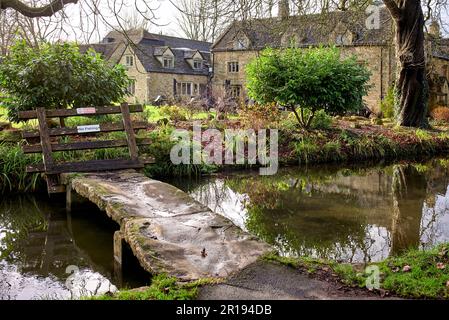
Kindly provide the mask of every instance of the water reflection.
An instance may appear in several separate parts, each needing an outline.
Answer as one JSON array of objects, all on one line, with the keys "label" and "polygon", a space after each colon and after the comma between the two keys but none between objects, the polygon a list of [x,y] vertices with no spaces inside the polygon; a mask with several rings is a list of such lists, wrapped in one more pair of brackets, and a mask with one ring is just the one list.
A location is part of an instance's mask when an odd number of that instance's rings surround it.
[{"label": "water reflection", "polygon": [[113,235],[118,226],[107,218],[93,205],[86,202],[81,202],[77,204],[71,214],[67,214],[64,200],[39,199],[32,197],[18,196],[1,197],[0,204],[0,299],[69,299],[78,298],[82,295],[100,294],[117,290],[116,286],[133,287],[146,284],[150,277],[141,278],[141,274],[131,272],[131,275],[114,274],[113,243]]},{"label": "water reflection", "polygon": [[175,181],[174,184],[188,192],[199,201],[207,205],[213,210],[228,217],[238,225],[276,246],[283,255],[308,255],[350,262],[363,262],[378,261],[411,247],[427,247],[449,240],[449,179],[448,160],[435,160],[428,163],[411,165],[407,164],[367,168],[351,168],[343,169],[328,167],[308,169],[283,169],[275,177],[261,177],[254,173],[241,173],[195,182]]}]

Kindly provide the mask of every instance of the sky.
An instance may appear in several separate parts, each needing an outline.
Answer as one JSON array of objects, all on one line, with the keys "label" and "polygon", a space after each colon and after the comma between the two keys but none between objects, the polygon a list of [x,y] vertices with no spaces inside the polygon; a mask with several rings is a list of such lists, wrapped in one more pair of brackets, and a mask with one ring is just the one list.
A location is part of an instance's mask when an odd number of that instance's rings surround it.
[{"label": "sky", "polygon": [[[134,14],[141,18],[141,15],[136,10],[136,4],[141,11],[147,7],[143,3],[148,4],[154,11],[155,19],[151,19],[152,23],[149,24],[149,31],[155,33],[162,33],[166,35],[179,36],[184,36],[178,25],[177,19],[180,15],[180,13],[170,0],[117,0],[116,3],[124,3],[119,12],[122,17]],[[86,17],[86,11],[90,13],[92,9],[88,7],[87,3],[91,3],[93,0],[82,0],[77,4],[71,4],[66,7],[65,12],[68,17],[66,24],[72,26],[76,27],[66,36],[67,40],[72,40],[84,42],[80,35],[82,33],[75,29],[84,24],[84,31],[86,25],[90,23]],[[112,12],[111,5],[115,1],[102,0],[98,0],[100,10],[106,22],[100,20],[99,24],[95,28],[95,32],[92,39],[89,39],[89,42],[97,42],[105,36],[112,26],[117,27],[118,23]],[[82,15],[84,22],[80,21]],[[172,0],[174,3],[178,0]]]},{"label": "sky", "polygon": [[[183,35],[177,24],[177,19],[180,14],[179,12],[173,5],[170,0],[146,0],[147,2],[151,2],[155,3],[157,18],[156,22],[159,26],[154,25],[150,27],[151,32],[157,33],[161,32],[168,35],[181,36]],[[126,0],[129,1],[134,2],[134,0]],[[171,1],[176,2],[176,0]]]},{"label": "sky", "polygon": [[181,36],[182,34],[177,25],[177,18],[179,15],[179,11],[167,0],[157,0],[159,7],[158,13],[161,20],[160,23],[163,24],[167,24],[167,26],[161,27],[155,27],[156,31],[162,31],[163,33],[167,33],[173,35]]},{"label": "sky", "polygon": [[[149,5],[153,9],[156,19],[151,20],[155,23],[149,25],[149,31],[155,33],[161,33],[168,35],[183,37],[184,35],[178,26],[177,19],[181,15],[172,2],[177,2],[180,0],[93,0],[80,0],[78,4],[71,4],[66,8],[66,12],[69,17],[67,24],[70,26],[75,26],[75,28],[65,36],[66,40],[71,40],[81,42],[88,42],[93,43],[101,40],[113,26],[117,27],[118,23],[111,10],[111,4],[123,4],[120,8],[120,16],[126,16],[136,12],[136,5],[141,11],[147,7],[143,4]],[[102,22],[94,28],[89,27],[96,30],[87,40],[85,33],[75,30],[77,26],[83,25],[79,17],[82,16],[86,19],[86,11],[91,12],[93,11],[86,8],[87,4],[94,2],[99,3],[99,7],[102,14],[105,18],[106,22]],[[85,6],[84,14],[80,12],[80,6]],[[448,17],[447,11],[443,16]],[[89,22],[84,22],[85,25]]]}]

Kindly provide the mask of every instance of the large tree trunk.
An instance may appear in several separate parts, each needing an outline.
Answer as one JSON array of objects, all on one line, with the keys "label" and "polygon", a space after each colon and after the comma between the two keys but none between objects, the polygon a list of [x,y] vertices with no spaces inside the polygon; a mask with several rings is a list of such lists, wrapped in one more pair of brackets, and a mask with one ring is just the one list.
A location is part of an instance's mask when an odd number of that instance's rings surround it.
[{"label": "large tree trunk", "polygon": [[425,66],[424,31],[424,17],[421,5],[420,0],[383,0],[389,10],[395,22],[396,28],[396,44],[398,63],[398,77],[396,85],[398,97],[397,114],[398,125],[413,127],[428,127],[427,117],[428,89]]}]

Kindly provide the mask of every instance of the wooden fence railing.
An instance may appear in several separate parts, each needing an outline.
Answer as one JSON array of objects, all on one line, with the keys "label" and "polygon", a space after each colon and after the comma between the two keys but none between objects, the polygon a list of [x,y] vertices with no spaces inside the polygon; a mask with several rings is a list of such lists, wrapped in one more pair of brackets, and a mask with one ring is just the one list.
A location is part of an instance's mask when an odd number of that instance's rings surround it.
[{"label": "wooden fence railing", "polygon": [[[126,169],[136,169],[143,168],[145,164],[152,163],[152,159],[138,158],[138,146],[147,145],[151,143],[149,139],[137,139],[134,131],[147,128],[147,124],[143,122],[132,122],[130,113],[143,112],[143,107],[139,105],[129,105],[125,103],[118,106],[47,110],[41,107],[35,110],[19,112],[19,119],[23,120],[38,119],[38,130],[23,131],[23,137],[28,143],[22,147],[25,154],[42,153],[43,163],[26,167],[28,173],[42,172],[46,174],[48,193],[55,193],[64,192],[65,188],[60,183],[59,174],[74,172],[93,172]],[[80,150],[128,147],[130,159],[93,160],[87,161],[58,163],[54,160],[53,152]],[[63,127],[65,117],[88,117],[121,113],[123,122],[119,123],[105,123],[90,125],[83,125],[75,127]],[[79,141],[64,143],[59,141],[58,137],[71,136],[83,136],[109,132],[119,132],[123,130],[126,134],[126,139],[107,140]],[[49,128],[47,120],[51,118],[60,118],[61,127]],[[41,142],[36,143],[37,139]]]}]

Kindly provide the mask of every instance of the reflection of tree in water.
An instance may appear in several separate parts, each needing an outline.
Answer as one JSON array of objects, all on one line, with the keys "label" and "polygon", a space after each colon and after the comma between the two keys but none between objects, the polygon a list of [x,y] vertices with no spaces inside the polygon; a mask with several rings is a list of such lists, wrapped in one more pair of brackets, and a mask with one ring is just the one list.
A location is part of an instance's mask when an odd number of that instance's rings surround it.
[{"label": "reflection of tree in water", "polygon": [[16,246],[28,238],[30,231],[45,231],[48,227],[47,221],[46,217],[36,201],[33,197],[21,196],[10,196],[0,198],[0,259],[20,259],[22,252]]},{"label": "reflection of tree in water", "polygon": [[[392,254],[398,254],[410,248],[415,248],[419,247],[424,229],[422,225],[423,217],[423,212],[425,208],[425,202],[428,193],[428,182],[426,178],[425,172],[420,172],[416,166],[408,165],[403,166],[395,166],[393,177],[393,210],[392,233]],[[429,220],[434,220],[435,216]],[[427,229],[431,224],[426,227]]]},{"label": "reflection of tree in water", "polygon": [[442,242],[447,242],[449,239],[449,190],[448,186],[449,182],[448,167],[448,162],[444,160],[440,160],[438,165],[428,172],[426,176],[427,180],[427,198],[424,203],[423,210],[423,215],[420,234],[421,244],[424,248],[428,248],[437,243]]},{"label": "reflection of tree in water", "polygon": [[[64,286],[64,282],[70,274],[66,273],[66,267],[73,265],[79,268],[80,272],[73,276],[76,281],[76,290],[105,289],[110,283],[105,277],[111,278],[113,258],[112,238],[115,227],[111,226],[112,222],[107,219],[101,214],[96,215],[98,210],[95,206],[80,206],[74,210],[75,217],[69,220],[63,203],[36,200],[34,197],[16,196],[1,199],[0,204],[0,299],[24,294],[28,296],[38,297],[49,294],[48,298],[55,294],[59,295],[68,293],[68,289]],[[97,221],[100,217],[107,222]]]},{"label": "reflection of tree in water", "polygon": [[[229,179],[225,182],[231,189],[246,193],[249,200],[246,205],[248,216],[246,226],[248,230],[270,243],[275,244],[284,255],[309,255],[351,261],[368,261],[372,255],[374,240],[366,236],[368,225],[355,214],[345,214],[347,203],[355,204],[359,199],[356,195],[350,194],[342,195],[338,190],[334,193],[324,191],[339,176],[340,172],[307,172],[302,174],[295,171],[273,177],[251,177],[244,180]],[[343,174],[348,175],[348,171]]]},{"label": "reflection of tree in water", "polygon": [[444,160],[435,160],[425,164],[421,164],[394,166],[393,183],[393,208],[392,233],[392,254],[397,254],[411,247],[416,248],[421,246],[426,247],[430,247],[442,241],[447,241],[449,229],[445,230],[441,228],[448,227],[449,222],[447,197],[444,195],[449,195],[448,184],[449,183],[447,167]]},{"label": "reflection of tree in water", "polygon": [[[199,201],[210,206],[214,210],[234,220],[232,216],[225,213],[232,209],[242,215],[246,215],[245,224],[246,229],[279,248],[285,255],[309,255],[355,262],[368,262],[372,260],[381,260],[408,247],[419,245],[420,241],[433,244],[442,239],[449,239],[449,202],[444,200],[444,196],[448,191],[448,170],[434,162],[425,164],[399,165],[380,168],[331,169],[320,167],[306,170],[296,169],[283,169],[275,176],[265,177],[244,173],[235,174],[224,178],[206,180],[189,186],[188,190]],[[442,228],[445,222],[448,229]]]},{"label": "reflection of tree in water", "polygon": [[[112,263],[112,230],[105,227],[96,221],[95,212],[86,219],[78,219],[68,220],[64,206],[45,201],[38,201],[35,197],[17,196],[11,196],[0,201],[0,259],[18,266],[22,272],[30,272],[44,276],[51,274],[63,279],[68,276],[65,271],[66,267],[70,265],[76,265],[82,267],[94,266],[98,270],[104,274],[108,274],[109,268],[108,264]],[[89,213],[92,208],[80,207]],[[99,252],[105,248],[109,249],[105,253]],[[95,254],[89,254],[97,247]],[[71,233],[73,227],[75,234]]]}]

